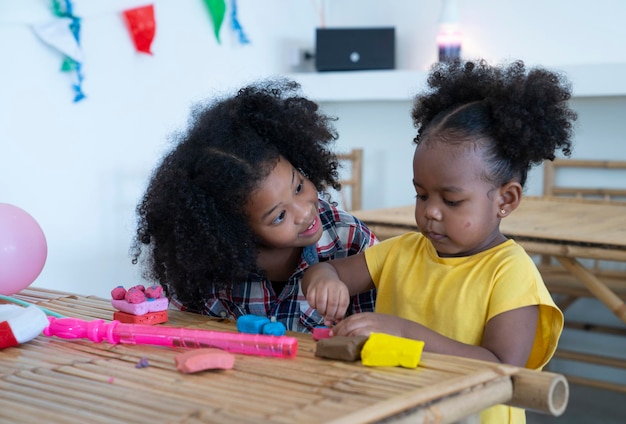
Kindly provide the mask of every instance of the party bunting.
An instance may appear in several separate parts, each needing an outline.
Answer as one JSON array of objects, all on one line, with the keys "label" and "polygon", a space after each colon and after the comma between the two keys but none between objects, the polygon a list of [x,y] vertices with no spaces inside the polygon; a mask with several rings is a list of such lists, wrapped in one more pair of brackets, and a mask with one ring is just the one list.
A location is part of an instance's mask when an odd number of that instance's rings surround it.
[{"label": "party bunting", "polygon": [[204,0],[205,5],[209,10],[213,22],[214,32],[217,42],[221,44],[220,37],[220,30],[224,19],[226,7],[225,0]]},{"label": "party bunting", "polygon": [[123,13],[124,17],[135,47],[138,52],[144,53],[152,55],[150,48],[155,35],[156,24],[155,20],[153,3],[149,5],[126,10]]},{"label": "party bunting", "polygon": [[238,34],[238,39],[241,44],[249,44],[250,42],[243,30],[238,18],[237,11],[237,0],[231,0],[231,22],[233,30]]},{"label": "party bunting", "polygon": [[[72,86],[75,93],[74,102],[82,100],[85,96],[82,90],[83,77],[82,68],[83,57],[80,42],[81,18],[74,15],[72,2],[68,0],[50,0],[51,8],[55,18],[49,22],[31,25],[34,32],[40,40],[63,55],[63,59],[60,70],[66,73],[73,73],[75,77]],[[135,47],[138,52],[152,55],[151,47],[156,31],[156,23],[153,3],[145,6],[124,10],[123,17]],[[215,36],[218,43],[221,44],[220,33],[226,14],[226,0],[202,0],[210,12]],[[237,0],[230,0],[230,12],[231,28],[237,35],[239,43],[249,45],[250,41],[245,33],[238,17],[238,11]]]},{"label": "party bunting", "polygon": [[70,0],[52,0],[52,9],[55,16],[60,17],[68,17],[73,16],[73,6]]},{"label": "party bunting", "polygon": [[64,56],[60,71],[67,72],[73,72],[75,75],[75,80],[72,86],[75,92],[74,103],[82,100],[85,96],[82,90],[83,75],[82,72],[82,53],[80,47],[80,18],[73,15],[73,6],[70,0],[52,0],[51,6],[53,12],[57,19],[48,23],[41,24],[33,26],[34,32],[43,42],[62,53]]},{"label": "party bunting", "polygon": [[75,72],[75,81],[72,85],[75,92],[75,103],[85,97],[81,88],[83,79],[81,70],[82,54],[73,30],[74,20],[71,18],[59,18],[52,21],[37,25],[33,25],[33,30],[38,37],[46,44],[63,54],[64,58],[61,68],[63,72]]},{"label": "party bunting", "polygon": [[43,42],[57,50],[74,61],[78,62],[82,62],[82,53],[70,27],[73,21],[69,18],[60,18],[43,24],[33,25],[33,29],[35,33]]}]

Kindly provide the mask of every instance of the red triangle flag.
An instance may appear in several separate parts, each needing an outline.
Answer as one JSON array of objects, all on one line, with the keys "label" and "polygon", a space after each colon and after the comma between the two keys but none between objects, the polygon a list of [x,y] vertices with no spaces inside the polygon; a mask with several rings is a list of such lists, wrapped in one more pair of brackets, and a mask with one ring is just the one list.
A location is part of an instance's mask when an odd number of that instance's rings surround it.
[{"label": "red triangle flag", "polygon": [[156,26],[154,15],[154,4],[144,6],[125,10],[123,14],[136,49],[139,52],[151,54],[150,47],[154,38]]}]

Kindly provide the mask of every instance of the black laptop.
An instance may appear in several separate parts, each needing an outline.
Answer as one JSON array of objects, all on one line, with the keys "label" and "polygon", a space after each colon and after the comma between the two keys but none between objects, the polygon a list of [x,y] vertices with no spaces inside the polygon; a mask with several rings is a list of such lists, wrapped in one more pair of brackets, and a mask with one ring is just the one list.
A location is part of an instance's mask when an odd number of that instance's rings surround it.
[{"label": "black laptop", "polygon": [[380,27],[378,28],[318,28],[316,31],[315,64],[317,71],[337,71],[358,70],[395,69],[395,27]]}]

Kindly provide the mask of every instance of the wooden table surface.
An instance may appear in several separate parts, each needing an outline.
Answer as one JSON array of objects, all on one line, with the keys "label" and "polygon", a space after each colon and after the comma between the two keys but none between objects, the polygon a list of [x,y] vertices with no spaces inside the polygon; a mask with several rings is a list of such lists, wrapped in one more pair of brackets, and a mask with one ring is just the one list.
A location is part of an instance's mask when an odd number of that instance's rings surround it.
[{"label": "wooden table surface", "polygon": [[[353,423],[405,418],[411,413],[413,422],[454,422],[476,416],[477,412],[494,404],[505,403],[559,416],[566,407],[568,395],[567,381],[562,375],[443,355],[424,353],[418,369],[394,367],[365,367],[359,362],[346,362],[319,358],[314,355],[315,343],[309,334],[288,333],[298,339],[299,347],[297,357],[288,359],[253,356],[237,354],[234,369],[206,371],[195,374],[182,374],[176,370],[174,357],[185,349],[142,345],[97,343],[86,340],[71,340],[41,335],[26,343],[0,352],[0,421],[15,423],[57,422],[70,423],[198,423],[202,422],[287,423]],[[33,288],[28,288],[13,297],[64,315],[89,320],[97,319],[112,320],[113,310],[108,299]],[[196,314],[169,311],[169,322],[161,325],[223,331],[237,331],[232,321],[218,321]],[[142,358],[148,359],[149,367],[135,367]]]},{"label": "wooden table surface", "polygon": [[[626,258],[626,202],[622,205],[588,201],[583,202],[564,198],[548,198],[527,196],[523,198],[519,207],[508,217],[501,220],[501,229],[504,234],[517,239],[532,239],[583,246],[598,247],[604,250],[614,250],[619,258]],[[385,226],[396,235],[409,231],[417,231],[414,215],[414,204],[399,207],[354,211],[352,213],[367,224],[376,227]]]}]

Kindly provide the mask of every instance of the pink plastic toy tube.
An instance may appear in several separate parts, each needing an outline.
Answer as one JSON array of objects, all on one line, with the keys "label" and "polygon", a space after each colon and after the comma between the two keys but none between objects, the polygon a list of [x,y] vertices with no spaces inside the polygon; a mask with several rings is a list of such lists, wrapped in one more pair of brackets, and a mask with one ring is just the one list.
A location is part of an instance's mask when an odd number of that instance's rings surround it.
[{"label": "pink plastic toy tube", "polygon": [[85,338],[98,343],[105,340],[113,344],[145,344],[176,347],[201,348],[214,347],[233,353],[252,355],[290,358],[296,356],[298,345],[297,338],[286,336],[276,336],[196,329],[121,323],[116,320],[109,322],[102,320],[87,321],[73,318],[62,318],[48,317],[49,324],[42,333],[47,336],[55,336],[67,339],[74,339]]}]

